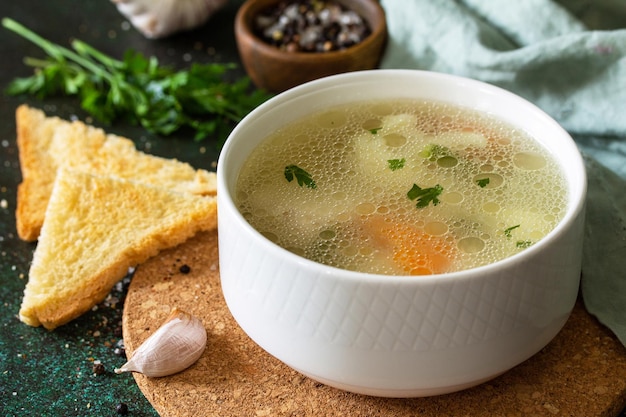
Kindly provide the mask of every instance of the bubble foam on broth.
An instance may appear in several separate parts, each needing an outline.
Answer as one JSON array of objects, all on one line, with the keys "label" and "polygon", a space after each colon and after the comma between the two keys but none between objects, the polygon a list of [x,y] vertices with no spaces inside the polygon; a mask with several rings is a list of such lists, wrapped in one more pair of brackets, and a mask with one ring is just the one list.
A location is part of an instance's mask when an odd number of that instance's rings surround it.
[{"label": "bubble foam on broth", "polygon": [[[317,113],[282,128],[264,140],[248,158],[238,178],[236,200],[239,209],[252,226],[274,242],[297,254],[319,262],[346,269],[389,275],[410,275],[435,274],[477,267],[508,257],[534,244],[554,228],[565,212],[567,197],[565,181],[556,162],[534,139],[505,123],[480,113],[442,103],[405,100],[352,103]],[[298,174],[288,182],[285,169],[289,166],[297,168]],[[309,175],[313,184],[300,182],[299,175]]]}]

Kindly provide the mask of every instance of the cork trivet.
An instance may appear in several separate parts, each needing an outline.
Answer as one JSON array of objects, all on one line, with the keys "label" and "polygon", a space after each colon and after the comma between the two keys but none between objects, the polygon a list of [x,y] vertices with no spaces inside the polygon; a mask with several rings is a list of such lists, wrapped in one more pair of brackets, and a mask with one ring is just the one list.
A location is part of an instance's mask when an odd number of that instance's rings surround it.
[{"label": "cork trivet", "polygon": [[[452,415],[457,416],[617,416],[626,404],[626,349],[578,303],[565,327],[549,345],[532,358],[494,380],[465,391],[435,397],[408,399],[386,399],[348,393],[318,383],[292,370],[258,347],[238,326],[228,311],[220,290],[216,232],[201,234],[178,247],[164,252],[139,267],[135,272],[124,307],[123,326],[125,344],[129,355],[164,321],[172,307],[179,307],[197,316],[203,321],[208,333],[208,347],[197,363],[179,374],[160,378],[149,378],[134,373],[138,386],[161,416],[238,416],[383,416],[387,417]],[[188,273],[180,272],[183,265],[191,267]]]}]

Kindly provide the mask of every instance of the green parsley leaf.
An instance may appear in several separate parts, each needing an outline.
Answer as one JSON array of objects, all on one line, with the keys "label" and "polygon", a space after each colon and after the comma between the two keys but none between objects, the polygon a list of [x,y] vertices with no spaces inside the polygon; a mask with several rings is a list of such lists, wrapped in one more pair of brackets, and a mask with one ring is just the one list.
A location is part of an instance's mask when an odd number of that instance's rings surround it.
[{"label": "green parsley leaf", "polygon": [[486,187],[489,184],[490,180],[489,178],[484,178],[476,180],[477,185],[482,188]]},{"label": "green parsley leaf", "polygon": [[228,72],[235,68],[235,64],[193,64],[190,68],[178,71],[160,65],[155,57],[148,58],[130,48],[119,61],[78,40],[71,41],[72,50],[48,41],[10,18],[5,18],[1,21],[3,26],[37,45],[49,56],[45,59],[26,58],[25,63],[34,68],[33,76],[15,79],[5,91],[11,95],[29,94],[42,99],[55,95],[77,96],[80,100],[81,107],[99,121],[109,124],[121,119],[133,124],[142,126],[150,132],[167,136],[181,129],[193,129],[195,141],[213,135],[223,140],[237,123],[249,112],[271,96],[262,90],[254,90],[248,77],[243,77],[230,82]]},{"label": "green parsley leaf", "polygon": [[300,186],[305,186],[314,190],[317,186],[311,175],[307,172],[301,168],[296,165],[292,165],[285,166],[284,175],[288,182],[291,182],[295,178]]},{"label": "green parsley leaf", "polygon": [[376,127],[378,128],[373,128],[369,129],[369,132],[374,135],[375,135],[379,132],[378,131],[382,129],[382,127]]},{"label": "green parsley leaf", "polygon": [[516,242],[516,247],[522,249],[524,249],[530,247],[532,244],[533,243],[529,240],[521,240]]},{"label": "green parsley leaf", "polygon": [[507,238],[511,238],[512,236],[512,231],[520,227],[519,223],[518,225],[512,226],[504,230],[504,234]]},{"label": "green parsley leaf", "polygon": [[414,184],[410,191],[406,194],[410,200],[417,200],[416,207],[419,208],[424,208],[428,206],[431,201],[435,207],[437,205],[440,203],[438,196],[442,193],[443,189],[438,183],[435,187],[427,188],[423,189],[416,184]]},{"label": "green parsley leaf", "polygon": [[433,161],[445,156],[449,156],[451,154],[450,150],[446,147],[438,144],[430,144],[423,149],[423,150],[419,152],[419,156],[420,156],[426,159],[433,160]]},{"label": "green parsley leaf", "polygon": [[402,159],[392,159],[387,161],[388,163],[389,168],[393,171],[400,169],[401,169],[405,166],[405,162],[406,162],[405,158],[400,158]]}]

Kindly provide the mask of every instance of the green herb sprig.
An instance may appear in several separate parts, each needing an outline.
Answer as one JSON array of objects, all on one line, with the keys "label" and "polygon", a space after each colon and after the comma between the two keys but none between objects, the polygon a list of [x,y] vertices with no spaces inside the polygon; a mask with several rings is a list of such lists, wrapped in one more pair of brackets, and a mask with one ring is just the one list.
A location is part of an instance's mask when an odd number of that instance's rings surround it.
[{"label": "green herb sprig", "polygon": [[311,175],[306,171],[296,165],[291,165],[285,166],[284,175],[288,182],[290,182],[296,179],[300,187],[307,186],[305,187],[313,189],[317,188],[317,186]]},{"label": "green herb sprig", "polygon": [[232,82],[224,81],[227,72],[235,68],[236,64],[192,64],[190,68],[179,71],[160,65],[155,57],[147,58],[142,54],[129,48],[121,61],[104,54],[81,40],[73,40],[69,49],[49,41],[8,17],[1,20],[3,26],[37,45],[48,55],[46,59],[25,58],[25,64],[34,68],[33,76],[18,78],[11,82],[6,91],[10,95],[32,95],[41,99],[55,95],[78,96],[83,109],[99,121],[109,124],[120,119],[142,126],[152,133],[167,136],[183,128],[192,128],[195,140],[201,140],[214,134],[223,139],[230,131],[247,113],[270,97],[268,93],[250,88],[249,77],[242,77]]},{"label": "green herb sprig", "polygon": [[516,242],[516,247],[520,249],[525,249],[533,245],[532,241],[528,240],[520,240]]},{"label": "green herb sprig", "polygon": [[390,170],[395,171],[401,169],[405,166],[406,161],[405,157],[400,159],[391,159],[387,161],[389,166]]},{"label": "green herb sprig", "polygon": [[483,178],[476,180],[477,185],[482,188],[485,188],[490,182],[490,178],[486,177],[488,178]]},{"label": "green herb sprig", "polygon": [[518,224],[513,226],[512,226],[504,230],[504,234],[508,239],[512,238],[512,231],[520,227],[520,224]]},{"label": "green herb sprig", "polygon": [[428,144],[423,150],[419,152],[419,156],[433,161],[437,159],[445,156],[449,156],[451,154],[450,150],[446,147],[438,144]]},{"label": "green herb sprig", "polygon": [[409,191],[406,196],[411,200],[416,200],[416,208],[425,208],[432,202],[434,207],[440,203],[439,196],[443,191],[443,187],[438,184],[433,187],[427,188],[420,188],[417,184],[413,184],[413,187]]},{"label": "green herb sprig", "polygon": [[[520,249],[524,249],[529,247],[532,246],[533,242],[529,240],[517,240],[516,243],[516,247]],[[504,230],[504,234],[508,239],[512,239],[512,231],[520,227],[520,223],[516,225],[512,226]]]}]

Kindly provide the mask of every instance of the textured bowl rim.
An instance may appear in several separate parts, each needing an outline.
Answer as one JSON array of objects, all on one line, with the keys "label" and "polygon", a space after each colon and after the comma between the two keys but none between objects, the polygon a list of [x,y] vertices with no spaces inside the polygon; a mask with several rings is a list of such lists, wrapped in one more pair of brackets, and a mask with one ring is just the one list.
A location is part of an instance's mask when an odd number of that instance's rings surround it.
[{"label": "textured bowl rim", "polygon": [[[427,285],[443,281],[473,279],[502,268],[506,269],[518,263],[526,262],[528,258],[532,258],[546,247],[559,238],[584,210],[587,185],[584,161],[573,139],[556,121],[536,105],[521,97],[502,88],[479,81],[455,75],[419,70],[389,69],[377,69],[351,72],[324,77],[292,88],[270,99],[249,113],[233,130],[223,146],[217,165],[218,197],[218,206],[223,205],[222,210],[230,210],[240,226],[253,239],[262,241],[271,252],[279,251],[277,255],[284,256],[290,263],[299,263],[308,268],[317,268],[326,274],[339,276],[343,280],[350,280],[388,284],[392,285],[403,284]],[[570,186],[569,206],[562,218],[554,228],[534,245],[518,253],[495,262],[474,268],[440,274],[412,276],[408,275],[388,275],[358,272],[322,264],[297,255],[285,249],[266,238],[249,224],[237,209],[228,187],[225,171],[234,137],[247,127],[248,122],[254,122],[256,118],[264,114],[279,104],[283,105],[292,100],[332,87],[338,83],[345,84],[372,77],[382,79],[389,77],[423,77],[440,81],[451,82],[457,85],[485,91],[519,103],[561,135],[566,145],[572,148],[577,159],[567,161],[568,165],[578,165],[575,169],[579,176],[579,182]],[[558,165],[563,166],[563,160],[557,157]]]}]

